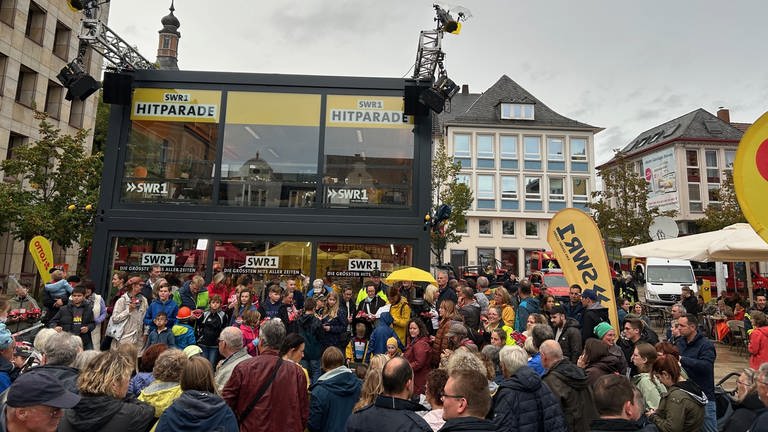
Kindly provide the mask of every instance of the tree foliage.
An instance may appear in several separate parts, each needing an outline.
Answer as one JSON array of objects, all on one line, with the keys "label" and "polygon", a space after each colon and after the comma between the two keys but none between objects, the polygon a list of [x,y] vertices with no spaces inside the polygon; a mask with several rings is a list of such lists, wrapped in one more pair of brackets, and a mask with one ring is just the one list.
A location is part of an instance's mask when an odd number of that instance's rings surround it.
[{"label": "tree foliage", "polygon": [[444,143],[441,139],[435,150],[432,167],[432,180],[433,216],[435,211],[442,203],[451,207],[452,211],[447,223],[443,224],[440,229],[431,231],[431,250],[441,265],[444,252],[448,244],[461,242],[461,236],[456,232],[463,232],[466,225],[466,212],[470,208],[473,198],[472,192],[468,185],[458,181],[458,175],[461,169],[461,164],[454,161],[452,156],[447,153]]},{"label": "tree foliage", "polygon": [[0,218],[0,228],[18,240],[26,242],[36,235],[41,235],[65,248],[77,243],[84,246],[89,243],[93,233],[92,220],[98,198],[101,178],[102,161],[100,153],[88,154],[84,147],[89,130],[81,130],[73,136],[64,134],[47,121],[45,113],[37,112],[35,116],[39,121],[39,140],[14,147],[11,156],[0,164],[0,170],[4,175],[4,181],[0,183],[0,202],[5,203]]},{"label": "tree foliage", "polygon": [[725,175],[722,182],[721,187],[716,193],[719,204],[709,204],[705,210],[705,217],[699,220],[698,223],[703,232],[714,231],[736,223],[743,223],[747,222],[738,202],[736,196],[734,186],[732,171],[725,171]]},{"label": "tree foliage", "polygon": [[592,210],[594,218],[601,232],[607,247],[626,247],[652,241],[647,231],[654,218],[661,216],[675,216],[675,211],[662,212],[656,207],[648,209],[647,205],[648,195],[647,181],[633,172],[632,165],[620,156],[617,164],[600,172],[599,175],[603,182],[603,191],[592,192],[592,202],[587,205]]},{"label": "tree foliage", "polygon": [[103,90],[100,90],[99,95],[99,99],[94,130],[93,147],[93,152],[101,152],[103,153],[106,146],[107,137],[109,125],[109,119],[112,105],[104,103],[103,98]]}]

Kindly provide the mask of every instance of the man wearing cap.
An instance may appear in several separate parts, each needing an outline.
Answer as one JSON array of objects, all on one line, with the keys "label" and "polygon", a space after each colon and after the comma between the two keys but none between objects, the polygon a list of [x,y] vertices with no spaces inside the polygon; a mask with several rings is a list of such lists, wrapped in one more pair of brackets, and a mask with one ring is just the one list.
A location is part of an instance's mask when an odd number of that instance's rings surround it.
[{"label": "man wearing cap", "polygon": [[455,322],[450,325],[448,332],[446,334],[446,338],[448,338],[448,343],[449,349],[440,354],[443,356],[450,356],[451,353],[462,346],[469,348],[473,353],[478,351],[477,345],[472,340],[468,338],[468,331],[465,325],[459,322]]},{"label": "man wearing cap", "polygon": [[80,402],[80,396],[65,389],[56,378],[39,371],[31,370],[18,378],[11,386],[8,392],[5,406],[0,413],[0,430],[9,432],[24,431],[56,431],[63,415],[63,409],[72,408]]},{"label": "man wearing cap", "polygon": [[594,327],[601,322],[608,322],[609,320],[608,309],[601,304],[598,300],[597,294],[594,290],[588,289],[590,290],[584,290],[581,295],[582,303],[585,309],[582,325],[582,343],[586,343],[586,340],[590,338],[598,338],[594,332]]},{"label": "man wearing cap", "polygon": [[559,344],[564,357],[575,363],[582,352],[582,346],[581,333],[579,329],[579,324],[576,319],[567,317],[564,307],[556,304],[550,312],[550,320],[555,333],[554,338]]}]

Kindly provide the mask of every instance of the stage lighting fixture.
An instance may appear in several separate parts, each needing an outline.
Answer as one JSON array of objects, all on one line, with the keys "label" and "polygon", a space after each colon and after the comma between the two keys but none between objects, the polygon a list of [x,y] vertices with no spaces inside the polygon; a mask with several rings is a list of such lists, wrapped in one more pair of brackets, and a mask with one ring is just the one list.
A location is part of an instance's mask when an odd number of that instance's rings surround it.
[{"label": "stage lighting fixture", "polygon": [[438,5],[434,5],[437,13],[437,18],[443,31],[454,34],[459,34],[461,29],[461,23],[453,18],[449,13]]},{"label": "stage lighting fixture", "polygon": [[435,112],[439,114],[444,110],[446,100],[450,100],[458,91],[459,87],[450,79],[446,75],[442,75],[433,86],[422,91],[419,96],[419,102],[427,106]]},{"label": "stage lighting fixture", "polygon": [[65,99],[72,101],[76,98],[82,101],[95,92],[100,88],[100,84],[93,77],[86,73],[79,61],[76,59],[69,63],[61,70],[57,76],[58,79],[67,90]]}]

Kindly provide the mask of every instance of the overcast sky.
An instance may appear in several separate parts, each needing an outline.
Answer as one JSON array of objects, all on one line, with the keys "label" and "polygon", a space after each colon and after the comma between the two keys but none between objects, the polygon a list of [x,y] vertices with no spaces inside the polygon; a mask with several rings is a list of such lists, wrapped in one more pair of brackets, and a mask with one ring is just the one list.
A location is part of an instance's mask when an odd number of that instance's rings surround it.
[{"label": "overcast sky", "polygon": [[[556,111],[575,120],[606,128],[595,137],[597,162],[609,160],[613,149],[621,148],[645,130],[701,107],[714,114],[721,105],[730,109],[732,122],[754,122],[768,108],[768,60],[764,45],[768,39],[767,0],[647,0],[639,2],[620,0],[464,0],[461,4],[473,13],[458,36],[446,35],[443,44],[449,76],[458,84],[469,84],[472,93],[485,91],[504,73]],[[411,76],[420,30],[434,28],[431,0],[222,0],[175,0],[176,14],[181,23],[179,57],[180,69],[242,72],[381,77]],[[150,60],[156,59],[160,19],[167,14],[170,0],[112,0],[108,25]]]}]

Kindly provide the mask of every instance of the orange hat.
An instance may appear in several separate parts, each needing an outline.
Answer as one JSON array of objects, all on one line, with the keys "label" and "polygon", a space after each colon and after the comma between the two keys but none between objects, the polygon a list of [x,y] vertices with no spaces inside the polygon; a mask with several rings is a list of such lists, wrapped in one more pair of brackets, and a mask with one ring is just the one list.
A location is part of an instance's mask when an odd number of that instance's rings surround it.
[{"label": "orange hat", "polygon": [[142,284],[145,282],[144,281],[141,277],[135,276],[133,277],[131,277],[126,283],[127,286],[130,286],[134,284]]},{"label": "orange hat", "polygon": [[189,307],[184,306],[179,309],[176,319],[185,319],[190,318],[191,314],[191,311]]}]

